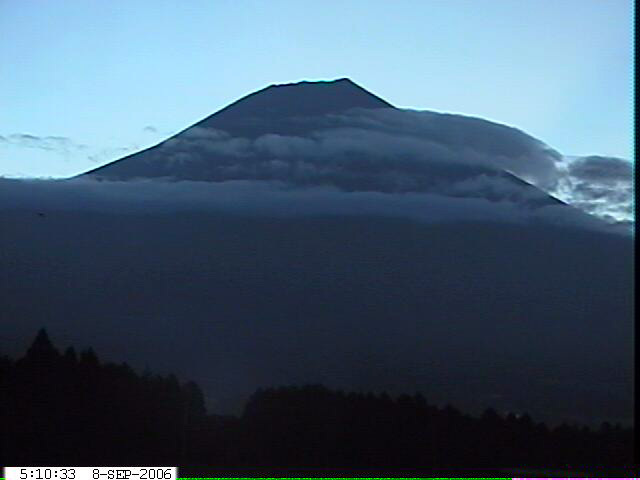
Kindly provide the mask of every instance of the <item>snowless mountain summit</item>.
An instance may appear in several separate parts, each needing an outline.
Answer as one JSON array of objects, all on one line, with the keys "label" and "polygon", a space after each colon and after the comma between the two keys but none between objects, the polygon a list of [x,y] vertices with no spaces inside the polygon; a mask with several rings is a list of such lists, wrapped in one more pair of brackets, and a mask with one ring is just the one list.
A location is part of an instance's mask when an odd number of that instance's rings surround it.
[{"label": "snowless mountain summit", "polygon": [[286,116],[310,116],[337,113],[352,108],[395,108],[391,104],[362,88],[346,77],[337,80],[313,82],[305,81],[296,83],[273,85],[248,95],[226,107],[202,122],[203,124],[241,121],[249,118],[276,119]]}]

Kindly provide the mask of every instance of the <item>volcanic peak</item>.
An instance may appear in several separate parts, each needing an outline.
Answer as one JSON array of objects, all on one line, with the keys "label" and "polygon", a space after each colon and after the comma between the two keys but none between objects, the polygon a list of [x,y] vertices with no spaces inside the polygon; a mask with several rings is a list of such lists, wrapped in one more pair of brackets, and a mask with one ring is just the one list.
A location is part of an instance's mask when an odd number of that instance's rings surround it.
[{"label": "volcanic peak", "polygon": [[347,78],[341,78],[336,80],[326,81],[303,81],[295,83],[281,84],[274,84],[248,95],[233,103],[216,113],[217,121],[233,121],[249,117],[267,119],[294,116],[313,116],[340,112],[353,108],[395,108],[391,104],[366,90]]}]

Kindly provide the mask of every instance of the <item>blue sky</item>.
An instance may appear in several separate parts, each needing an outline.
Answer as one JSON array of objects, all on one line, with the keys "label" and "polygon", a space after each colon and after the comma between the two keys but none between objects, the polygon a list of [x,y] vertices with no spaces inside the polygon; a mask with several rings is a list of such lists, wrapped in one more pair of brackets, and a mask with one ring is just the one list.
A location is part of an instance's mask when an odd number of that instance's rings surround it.
[{"label": "blue sky", "polygon": [[65,177],[90,169],[157,142],[251,92],[273,83],[347,77],[399,107],[469,114],[518,127],[568,155],[602,154],[632,159],[632,3],[626,0],[500,1],[426,0],[402,1],[351,0],[318,2],[274,0],[248,1],[78,1],[3,0],[0,4],[0,141],[0,175]]}]

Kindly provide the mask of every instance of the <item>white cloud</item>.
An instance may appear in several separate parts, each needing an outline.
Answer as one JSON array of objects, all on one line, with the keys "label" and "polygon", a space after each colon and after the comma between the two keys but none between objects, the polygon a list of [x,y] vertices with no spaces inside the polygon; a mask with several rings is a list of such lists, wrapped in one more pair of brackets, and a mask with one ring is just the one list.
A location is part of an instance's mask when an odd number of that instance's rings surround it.
[{"label": "white cloud", "polygon": [[558,168],[558,181],[556,189],[551,191],[553,195],[591,214],[595,215],[611,222],[633,222],[633,164],[626,160],[613,157],[591,156],[589,157],[565,157],[564,162]]}]

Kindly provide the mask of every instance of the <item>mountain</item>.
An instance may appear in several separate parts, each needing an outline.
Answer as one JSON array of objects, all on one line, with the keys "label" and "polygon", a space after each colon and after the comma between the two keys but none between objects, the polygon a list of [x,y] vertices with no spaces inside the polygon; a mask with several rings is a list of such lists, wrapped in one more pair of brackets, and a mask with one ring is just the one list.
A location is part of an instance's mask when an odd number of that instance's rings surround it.
[{"label": "mountain", "polygon": [[[430,112],[402,111],[346,78],[333,81],[273,85],[248,95],[155,146],[87,172],[82,176],[103,180],[126,180],[155,178],[218,182],[232,180],[276,181],[299,187],[330,186],[346,191],[427,192],[458,197],[481,197],[492,201],[513,200],[532,206],[559,205],[563,203],[532,186],[526,175],[529,164],[550,164],[560,158],[559,154],[537,140],[514,128],[476,118]],[[509,170],[503,167],[517,158],[523,172]]]},{"label": "mountain", "polygon": [[[0,224],[11,225],[0,234],[0,349],[18,354],[41,326],[64,342],[95,347],[101,358],[128,361],[135,367],[175,373],[200,384],[214,413],[237,412],[251,392],[261,386],[318,383],[347,390],[385,390],[390,394],[422,391],[432,403],[448,403],[477,414],[489,405],[501,412],[526,412],[545,421],[631,422],[633,409],[633,241],[628,235],[613,234],[596,220],[546,195],[541,186],[553,185],[560,155],[538,140],[515,128],[472,117],[397,109],[348,80],[272,86],[248,96],[157,145],[67,181],[20,182],[0,179]],[[586,184],[603,159],[575,165]]]}]

